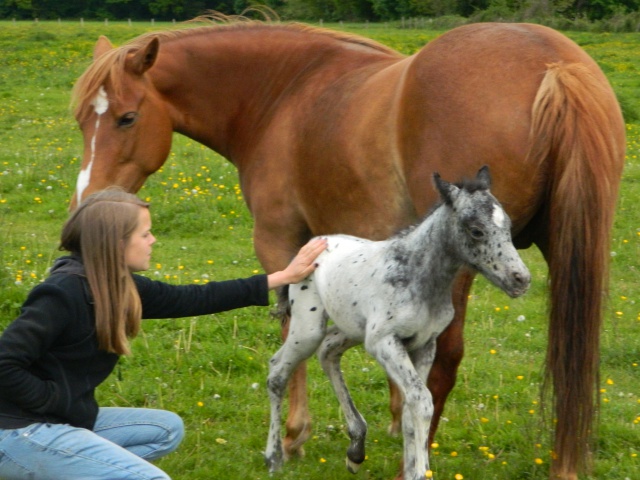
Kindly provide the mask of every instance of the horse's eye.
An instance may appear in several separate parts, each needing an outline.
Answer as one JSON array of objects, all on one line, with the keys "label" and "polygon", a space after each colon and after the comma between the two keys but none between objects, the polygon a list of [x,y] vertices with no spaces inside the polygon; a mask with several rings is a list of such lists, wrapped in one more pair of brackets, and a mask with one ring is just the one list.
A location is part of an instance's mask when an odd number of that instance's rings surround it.
[{"label": "horse's eye", "polygon": [[124,127],[122,128],[131,127],[136,121],[138,116],[136,112],[128,112],[119,118],[117,123],[118,127]]},{"label": "horse's eye", "polygon": [[469,233],[471,237],[477,240],[479,240],[483,238],[485,234],[483,230],[477,227],[470,227],[469,229]]}]

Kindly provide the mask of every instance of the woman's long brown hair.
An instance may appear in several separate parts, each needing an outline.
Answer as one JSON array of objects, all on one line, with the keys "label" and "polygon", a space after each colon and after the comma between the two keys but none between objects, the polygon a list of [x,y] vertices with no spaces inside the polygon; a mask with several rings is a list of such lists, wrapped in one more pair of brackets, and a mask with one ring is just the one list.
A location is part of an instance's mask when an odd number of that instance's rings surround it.
[{"label": "woman's long brown hair", "polygon": [[100,349],[122,355],[130,353],[129,338],[136,336],[140,328],[141,312],[140,299],[132,277],[125,263],[125,248],[132,233],[137,227],[141,208],[149,208],[147,203],[119,188],[109,188],[86,198],[64,225],[59,248],[81,256],[94,302],[97,336]]}]

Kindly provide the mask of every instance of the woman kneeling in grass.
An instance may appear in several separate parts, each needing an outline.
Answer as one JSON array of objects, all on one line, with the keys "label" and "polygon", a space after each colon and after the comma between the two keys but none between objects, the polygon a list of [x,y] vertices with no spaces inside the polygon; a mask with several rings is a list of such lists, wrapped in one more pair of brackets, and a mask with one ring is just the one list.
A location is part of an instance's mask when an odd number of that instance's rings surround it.
[{"label": "woman kneeling in grass", "polygon": [[167,479],[168,475],[149,462],[175,450],[183,438],[184,428],[181,418],[173,412],[143,408],[99,407],[95,399],[94,389],[112,373],[120,355],[130,354],[129,340],[138,333],[142,318],[173,318],[209,314],[252,305],[268,305],[268,290],[301,281],[314,270],[316,256],[327,247],[325,240],[315,240],[304,246],[285,270],[243,279],[179,286],[151,280],[132,272],[148,270],[155,238],[151,232],[151,220],[148,204],[119,189],[108,189],[88,197],[63,226],[60,249],[71,253],[56,260],[47,279],[30,292],[19,317],[10,324],[0,337],[0,479],[68,480]]}]

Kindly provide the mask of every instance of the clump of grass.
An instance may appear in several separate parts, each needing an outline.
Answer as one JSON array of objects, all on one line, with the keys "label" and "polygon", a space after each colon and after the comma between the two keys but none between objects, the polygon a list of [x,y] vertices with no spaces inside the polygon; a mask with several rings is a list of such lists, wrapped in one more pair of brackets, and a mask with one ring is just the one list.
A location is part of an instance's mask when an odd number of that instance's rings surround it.
[{"label": "clump of grass", "polygon": [[30,41],[47,43],[48,42],[53,42],[57,40],[57,36],[53,33],[48,31],[44,31],[38,30],[30,34],[28,38]]}]

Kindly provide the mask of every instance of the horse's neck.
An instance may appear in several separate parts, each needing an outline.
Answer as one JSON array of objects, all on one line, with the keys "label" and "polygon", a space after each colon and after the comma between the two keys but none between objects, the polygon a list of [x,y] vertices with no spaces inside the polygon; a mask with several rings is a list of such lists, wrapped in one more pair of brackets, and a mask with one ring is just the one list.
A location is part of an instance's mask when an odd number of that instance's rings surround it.
[{"label": "horse's neck", "polygon": [[261,31],[220,29],[205,35],[187,36],[162,43],[158,60],[149,73],[155,86],[170,105],[174,130],[204,144],[231,160],[241,159],[247,149],[254,148],[276,115],[286,114],[288,105],[293,110],[302,108],[301,102],[309,99],[346,72],[377,58],[395,58],[387,54],[362,46],[355,46],[324,35],[298,33],[285,30]]}]

